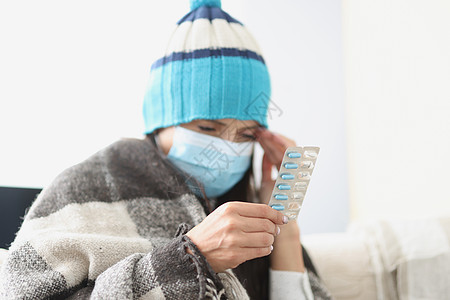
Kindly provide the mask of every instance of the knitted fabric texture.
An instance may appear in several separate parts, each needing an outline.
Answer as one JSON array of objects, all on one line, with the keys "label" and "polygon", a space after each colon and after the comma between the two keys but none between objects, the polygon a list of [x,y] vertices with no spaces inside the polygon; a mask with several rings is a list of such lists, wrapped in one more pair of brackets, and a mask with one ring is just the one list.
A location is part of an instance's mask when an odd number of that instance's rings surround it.
[{"label": "knitted fabric texture", "polygon": [[[151,140],[123,139],[100,151],[83,162],[64,171],[47,187],[40,194],[28,212],[1,268],[0,277],[0,299],[210,299],[248,299],[248,294],[231,269],[224,274],[216,274],[200,251],[185,234],[189,229],[198,224],[206,217],[207,206],[204,200],[192,194],[183,177],[170,163]],[[319,282],[311,282],[312,287],[316,283],[318,294],[322,288]],[[193,254],[187,254],[186,248],[190,249]]]},{"label": "knitted fabric texture", "polygon": [[191,0],[191,11],[178,21],[165,50],[157,61],[152,64],[144,98],[143,114],[145,123],[145,133],[150,133],[157,129],[189,122],[195,119],[213,119],[232,118],[240,120],[255,120],[261,125],[267,128],[267,114],[271,93],[269,73],[258,44],[242,23],[232,17],[221,9],[221,0]]}]

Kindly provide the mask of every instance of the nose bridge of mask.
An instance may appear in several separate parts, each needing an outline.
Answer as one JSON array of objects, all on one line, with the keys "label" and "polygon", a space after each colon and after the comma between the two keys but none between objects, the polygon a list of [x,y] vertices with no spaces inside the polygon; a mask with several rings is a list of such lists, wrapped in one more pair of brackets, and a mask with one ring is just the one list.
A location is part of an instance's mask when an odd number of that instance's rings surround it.
[{"label": "nose bridge of mask", "polygon": [[236,142],[232,142],[236,140],[237,134],[236,130],[234,130],[228,129],[221,132],[220,137],[226,141],[231,142],[229,143],[234,143]]}]

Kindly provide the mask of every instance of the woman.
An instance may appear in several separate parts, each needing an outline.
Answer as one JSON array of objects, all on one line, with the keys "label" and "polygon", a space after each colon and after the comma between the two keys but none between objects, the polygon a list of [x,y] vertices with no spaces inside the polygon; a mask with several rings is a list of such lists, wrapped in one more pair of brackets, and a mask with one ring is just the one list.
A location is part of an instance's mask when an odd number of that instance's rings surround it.
[{"label": "woman", "polygon": [[[222,272],[229,268],[234,268],[240,280],[244,283],[246,291],[254,299],[268,299],[268,271],[271,266],[271,284],[276,286],[271,289],[272,299],[302,299],[302,294],[308,292],[300,285],[299,274],[305,271],[297,223],[292,221],[282,227],[282,231],[275,221],[269,221],[262,216],[257,216],[256,212],[261,206],[247,203],[229,202],[230,199],[241,199],[249,202],[253,202],[252,188],[249,184],[251,179],[251,161],[242,179],[230,190],[218,198],[214,203],[215,210],[203,221],[186,234],[197,246],[215,272]],[[258,140],[264,151],[262,166],[262,179],[258,197],[262,203],[268,204],[274,184],[271,175],[272,166],[279,166],[286,148],[296,144],[291,140],[263,129],[254,121],[238,121],[233,119],[209,120],[199,119],[174,127],[165,128],[156,135],[159,147],[165,156],[169,155],[169,159],[187,173],[192,173],[195,166],[190,164],[203,157],[200,153],[212,143],[225,152],[228,146],[239,147],[233,139],[243,144]],[[219,181],[220,177],[210,173],[216,170],[212,169],[197,176],[207,188],[211,186],[210,181]],[[185,145],[206,134],[214,137],[202,137],[199,149],[191,154]],[[326,290],[317,287],[316,298],[327,298]],[[315,271],[311,261],[303,248],[303,254],[307,260],[308,266],[314,271],[310,276],[314,277]],[[262,251],[262,255],[272,252],[269,263],[268,258],[249,260],[261,256],[257,251]],[[188,156],[177,158],[177,152]],[[209,188],[209,194],[214,196],[214,191]],[[184,149],[177,151],[177,144]],[[227,142],[218,140],[218,135]],[[287,273],[274,270],[292,271]],[[266,247],[274,242],[274,247]],[[315,279],[314,285],[320,284]],[[267,243],[262,242],[267,237]],[[252,146],[247,145],[250,151]],[[156,136],[150,134],[149,138]],[[223,190],[228,190],[225,185]],[[237,158],[230,158],[229,161]]]},{"label": "woman", "polygon": [[[41,193],[31,207],[2,267],[0,288],[2,299],[46,298],[99,299],[267,299],[270,293],[271,299],[329,298],[328,294],[315,275],[311,262],[303,259],[297,224],[286,220],[281,213],[266,205],[274,184],[270,175],[272,166],[279,167],[285,148],[296,144],[292,141],[267,130],[267,113],[270,85],[268,72],[256,43],[243,25],[220,9],[220,1],[191,1],[191,12],[179,21],[162,58],[153,64],[144,103],[144,117],[147,137],[143,139],[123,139],[98,152],[83,162],[64,171]],[[252,176],[252,155],[255,142],[259,142],[264,150],[261,187],[257,198],[253,191]]]}]

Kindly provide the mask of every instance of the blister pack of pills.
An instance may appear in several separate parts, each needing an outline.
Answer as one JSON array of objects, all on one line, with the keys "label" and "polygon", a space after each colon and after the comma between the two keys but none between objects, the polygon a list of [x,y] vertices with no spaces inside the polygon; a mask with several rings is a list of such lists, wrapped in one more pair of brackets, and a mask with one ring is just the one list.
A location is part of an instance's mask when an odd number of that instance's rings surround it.
[{"label": "blister pack of pills", "polygon": [[268,205],[281,212],[291,220],[296,219],[300,211],[313,172],[320,148],[318,147],[289,147],[285,152],[277,177],[273,191]]}]

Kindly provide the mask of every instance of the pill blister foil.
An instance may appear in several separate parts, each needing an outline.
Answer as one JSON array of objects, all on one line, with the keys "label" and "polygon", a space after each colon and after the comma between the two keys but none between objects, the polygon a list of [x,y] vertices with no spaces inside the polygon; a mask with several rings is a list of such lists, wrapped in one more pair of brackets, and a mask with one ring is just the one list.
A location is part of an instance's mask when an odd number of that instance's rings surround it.
[{"label": "pill blister foil", "polygon": [[319,147],[311,147],[289,147],[285,152],[283,158],[269,203],[269,206],[280,211],[291,220],[296,219],[300,211],[307,191],[320,149]]}]

